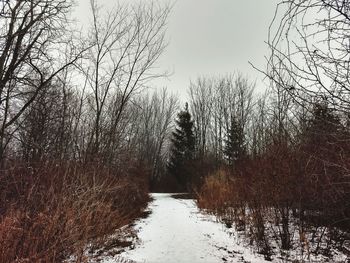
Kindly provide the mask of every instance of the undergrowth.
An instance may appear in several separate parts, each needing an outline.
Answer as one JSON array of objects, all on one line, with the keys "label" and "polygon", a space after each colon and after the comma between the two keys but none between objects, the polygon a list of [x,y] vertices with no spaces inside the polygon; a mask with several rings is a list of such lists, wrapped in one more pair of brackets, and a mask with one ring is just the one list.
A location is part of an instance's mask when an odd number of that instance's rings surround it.
[{"label": "undergrowth", "polygon": [[149,199],[148,192],[147,180],[141,167],[122,172],[94,163],[89,164],[44,162],[39,164],[22,164],[16,163],[8,164],[0,173],[0,262],[62,262],[70,258],[74,258],[76,262],[84,262],[88,260],[85,251],[87,245],[103,246],[108,241],[108,236],[121,227],[128,224],[136,217],[141,214]]}]

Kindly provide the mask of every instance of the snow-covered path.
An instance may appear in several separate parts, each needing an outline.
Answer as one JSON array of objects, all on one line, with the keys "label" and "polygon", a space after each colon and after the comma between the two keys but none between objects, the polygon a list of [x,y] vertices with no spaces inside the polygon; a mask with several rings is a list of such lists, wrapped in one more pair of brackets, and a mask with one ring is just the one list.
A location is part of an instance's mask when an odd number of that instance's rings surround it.
[{"label": "snow-covered path", "polygon": [[[138,232],[140,242],[136,245],[134,249],[126,251],[120,255],[123,259],[128,259],[136,262],[157,263],[169,263],[173,262],[180,263],[197,263],[206,262],[210,263],[221,262],[264,262],[263,257],[252,253],[249,249],[237,244],[234,238],[226,231],[223,225],[215,222],[209,217],[200,213],[194,201],[189,199],[178,199],[174,198],[169,194],[153,194],[154,201],[150,205],[151,214],[145,219],[140,220],[135,227]],[[111,259],[106,262],[116,262]]]}]

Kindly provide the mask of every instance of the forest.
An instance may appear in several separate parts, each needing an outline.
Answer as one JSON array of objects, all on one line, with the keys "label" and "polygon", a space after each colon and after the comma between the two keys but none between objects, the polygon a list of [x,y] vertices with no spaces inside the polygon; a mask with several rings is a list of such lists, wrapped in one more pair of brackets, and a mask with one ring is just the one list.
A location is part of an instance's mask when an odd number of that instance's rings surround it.
[{"label": "forest", "polygon": [[74,2],[69,0],[9,0],[0,2],[0,262],[92,262],[87,250],[100,251],[112,246],[127,246],[122,229],[139,218],[147,217],[147,207],[152,201],[152,192],[188,193],[203,214],[211,215],[228,229],[232,229],[268,262],[307,262],[319,256],[326,262],[334,262],[333,257],[340,253],[349,261],[350,253],[350,0],[295,0],[279,1],[268,32],[266,63],[264,68],[251,64],[268,85],[265,89],[258,88],[256,82],[238,69],[220,75],[196,76],[188,85],[186,102],[168,88],[158,89],[152,88],[152,81],[172,76],[156,67],[168,44],[167,25],[173,5],[154,1],[125,4],[117,3],[114,9],[103,8],[102,1],[92,0],[88,2],[91,19],[85,30],[78,30],[73,16]]}]

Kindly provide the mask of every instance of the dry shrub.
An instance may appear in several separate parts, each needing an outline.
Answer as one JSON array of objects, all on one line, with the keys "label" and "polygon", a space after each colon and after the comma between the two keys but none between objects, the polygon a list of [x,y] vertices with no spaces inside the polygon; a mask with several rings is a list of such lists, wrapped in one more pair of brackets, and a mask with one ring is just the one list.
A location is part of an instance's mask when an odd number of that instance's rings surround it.
[{"label": "dry shrub", "polygon": [[147,178],[141,177],[142,169],[129,170],[127,174],[119,174],[118,170],[104,167],[95,163],[87,164],[67,163],[63,164],[53,163],[45,163],[28,166],[16,164],[2,171],[0,177],[0,194],[1,198],[0,211],[0,262],[61,262],[73,255],[77,262],[84,261],[84,252],[88,244],[102,246],[107,239],[108,235],[112,234],[115,230],[131,222],[136,216],[140,214],[148,201]]},{"label": "dry shrub", "polygon": [[[250,243],[257,245],[259,251],[265,255],[266,259],[271,259],[272,254],[271,247],[279,247],[281,255],[288,250],[295,248],[300,249],[302,253],[324,254],[332,248],[341,247],[344,241],[350,237],[349,200],[350,186],[347,174],[350,167],[345,160],[349,160],[349,149],[343,140],[341,144],[336,142],[317,147],[305,144],[297,147],[292,147],[287,144],[272,144],[263,155],[248,159],[236,164],[235,169],[222,168],[217,172],[206,178],[197,196],[199,206],[216,214],[218,218],[228,226],[234,225],[238,230],[243,230],[244,234],[250,239]],[[322,248],[328,247],[327,251]],[[307,249],[304,243],[308,244]]]},{"label": "dry shrub", "polygon": [[197,194],[197,203],[200,208],[205,208],[214,210],[219,209],[224,209],[234,202],[232,199],[234,192],[233,190],[234,184],[230,182],[229,174],[226,169],[220,169],[211,175],[205,178],[202,186],[200,190]]}]

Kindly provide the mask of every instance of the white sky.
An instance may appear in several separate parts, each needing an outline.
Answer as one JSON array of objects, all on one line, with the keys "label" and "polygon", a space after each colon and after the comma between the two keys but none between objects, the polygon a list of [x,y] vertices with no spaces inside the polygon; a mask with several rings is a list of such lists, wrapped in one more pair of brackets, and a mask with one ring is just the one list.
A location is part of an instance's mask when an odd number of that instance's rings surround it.
[{"label": "white sky", "polygon": [[[187,95],[187,89],[191,80],[195,80],[199,76],[207,75],[211,76],[239,71],[252,80],[257,82],[259,88],[263,88],[262,80],[263,76],[249,65],[248,61],[261,68],[265,68],[265,61],[264,57],[268,52],[265,42],[267,40],[268,30],[278,0],[177,0],[170,15],[167,34],[170,42],[158,64],[160,69],[174,72],[168,79],[157,80],[153,84],[157,87],[168,87],[171,92],[179,94],[184,101]],[[87,21],[90,0],[76,0],[78,4],[76,13],[79,20]],[[100,0],[100,4],[110,6],[117,1],[114,0]],[[123,2],[139,1],[141,0],[119,0]]]}]

